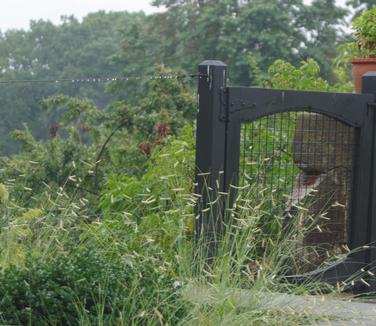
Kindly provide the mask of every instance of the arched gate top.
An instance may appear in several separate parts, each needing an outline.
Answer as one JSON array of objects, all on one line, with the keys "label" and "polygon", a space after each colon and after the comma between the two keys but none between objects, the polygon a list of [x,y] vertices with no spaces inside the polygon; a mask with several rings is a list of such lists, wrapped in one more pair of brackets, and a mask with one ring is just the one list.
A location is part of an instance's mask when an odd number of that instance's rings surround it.
[{"label": "arched gate top", "polygon": [[234,87],[229,87],[225,90],[227,93],[227,119],[234,121],[235,120],[242,122],[251,122],[268,115],[292,111],[302,111],[314,113],[319,113],[333,118],[353,127],[360,127],[364,122],[367,117],[368,104],[374,101],[374,95],[370,94],[355,94],[337,93],[315,92],[301,91],[281,90],[258,88]]}]

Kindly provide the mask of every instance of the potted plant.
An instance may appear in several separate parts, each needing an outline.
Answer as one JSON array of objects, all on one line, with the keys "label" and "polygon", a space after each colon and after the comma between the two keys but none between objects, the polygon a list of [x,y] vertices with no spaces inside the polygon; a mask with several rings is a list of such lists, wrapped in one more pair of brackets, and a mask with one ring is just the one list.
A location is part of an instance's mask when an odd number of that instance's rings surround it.
[{"label": "potted plant", "polygon": [[376,6],[364,12],[352,22],[355,30],[355,35],[356,39],[354,46],[356,57],[352,61],[353,68],[352,69],[352,76],[356,92],[360,94],[362,87],[362,75],[369,71],[376,71]]}]

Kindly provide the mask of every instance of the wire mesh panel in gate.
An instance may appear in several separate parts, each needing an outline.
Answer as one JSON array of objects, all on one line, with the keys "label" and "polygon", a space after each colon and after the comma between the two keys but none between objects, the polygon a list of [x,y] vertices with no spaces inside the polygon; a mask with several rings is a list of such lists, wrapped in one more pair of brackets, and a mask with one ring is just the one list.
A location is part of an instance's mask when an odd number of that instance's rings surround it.
[{"label": "wire mesh panel in gate", "polygon": [[301,232],[301,241],[297,256],[299,273],[315,268],[330,257],[337,257],[347,251],[348,233],[351,205],[352,177],[355,141],[355,133],[352,127],[324,115],[305,112],[286,112],[267,116],[253,122],[242,124],[241,141],[240,182],[243,186],[249,184],[251,189],[248,193],[255,205],[260,205],[264,211],[269,212],[270,220],[262,225],[265,235],[278,234],[282,226],[289,226],[298,215],[298,228]]}]

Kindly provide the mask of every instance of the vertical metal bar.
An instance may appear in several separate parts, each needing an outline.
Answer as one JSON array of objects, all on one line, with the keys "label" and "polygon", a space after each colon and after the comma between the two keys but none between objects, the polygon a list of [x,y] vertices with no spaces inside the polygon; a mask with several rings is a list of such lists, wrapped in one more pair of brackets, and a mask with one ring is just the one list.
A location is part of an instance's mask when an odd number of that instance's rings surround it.
[{"label": "vertical metal bar", "polygon": [[[371,167],[372,171],[369,177],[371,181],[370,190],[370,204],[368,216],[367,227],[368,232],[367,239],[367,244],[370,244],[370,250],[367,256],[367,263],[369,263],[371,269],[376,269],[376,252],[375,248],[376,234],[376,201],[374,197],[376,193],[376,129],[375,131],[376,118],[375,111],[376,107],[369,106],[369,113],[372,118],[373,137],[372,138],[372,150]],[[375,103],[376,101],[376,72],[369,72],[364,74],[362,78],[362,94],[375,94]],[[372,291],[376,291],[376,283],[374,279],[372,283]]]},{"label": "vertical metal bar", "polygon": [[[372,170],[374,169],[373,165],[375,150],[374,140],[375,134],[375,114],[374,110],[368,110],[364,118],[364,122],[361,128],[357,130],[357,145],[355,149],[355,154],[356,158],[353,176],[353,183],[352,202],[350,226],[350,249],[357,250],[351,257],[356,261],[360,263],[366,264],[369,260],[370,253],[363,248],[368,245],[370,240],[370,230],[372,222],[372,208],[374,206],[372,195],[372,186],[373,180],[371,180],[373,174]],[[376,79],[364,77],[363,93],[369,93],[372,89],[376,89]]]},{"label": "vertical metal bar", "polygon": [[[241,122],[237,119],[230,119],[227,124],[226,133],[226,148],[224,186],[224,192],[229,193],[227,202],[226,203],[227,208],[232,208],[236,197],[237,192],[235,188],[231,188],[231,184],[237,186],[239,183],[239,172],[240,158],[241,136]],[[224,214],[226,223],[230,222],[230,214]],[[246,163],[246,155],[244,158],[244,166]],[[246,128],[245,132],[247,133],[250,131]]]},{"label": "vertical metal bar", "polygon": [[[222,221],[221,202],[218,198],[218,191],[223,191],[224,187],[223,182],[225,159],[226,121],[221,118],[226,107],[221,95],[226,86],[227,72],[227,67],[223,62],[217,61],[204,61],[199,66],[199,74],[203,76],[199,79],[198,92],[199,101],[198,107],[196,143],[196,188],[195,193],[199,199],[199,203],[196,207],[195,232],[195,243],[200,245],[200,254],[205,255],[207,259],[211,260],[216,254],[217,242],[221,238],[222,228]],[[205,249],[204,254],[201,249]]]},{"label": "vertical metal bar", "polygon": [[[242,162],[242,173],[241,177],[242,185],[246,184],[245,183],[245,176],[246,174],[250,174],[247,170],[247,156],[249,144],[248,143],[248,134],[252,129],[252,125],[249,126],[249,129],[247,124],[244,124],[242,128],[241,129],[241,134],[243,137],[244,138],[240,140],[243,142]],[[250,169],[251,171],[251,167],[250,165]]]}]

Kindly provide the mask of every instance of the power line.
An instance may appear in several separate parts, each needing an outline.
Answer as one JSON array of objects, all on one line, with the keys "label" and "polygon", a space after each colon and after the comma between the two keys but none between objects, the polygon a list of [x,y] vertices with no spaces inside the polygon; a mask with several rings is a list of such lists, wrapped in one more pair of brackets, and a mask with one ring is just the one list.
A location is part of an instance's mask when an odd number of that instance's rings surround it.
[{"label": "power line", "polygon": [[0,84],[57,84],[61,83],[82,84],[94,83],[97,84],[102,83],[126,81],[139,80],[167,80],[189,78],[200,78],[206,75],[195,73],[197,74],[176,74],[158,75],[132,76],[124,77],[120,76],[110,77],[97,77],[75,78],[51,79],[40,80],[34,79],[26,79],[4,80],[0,80]]}]

